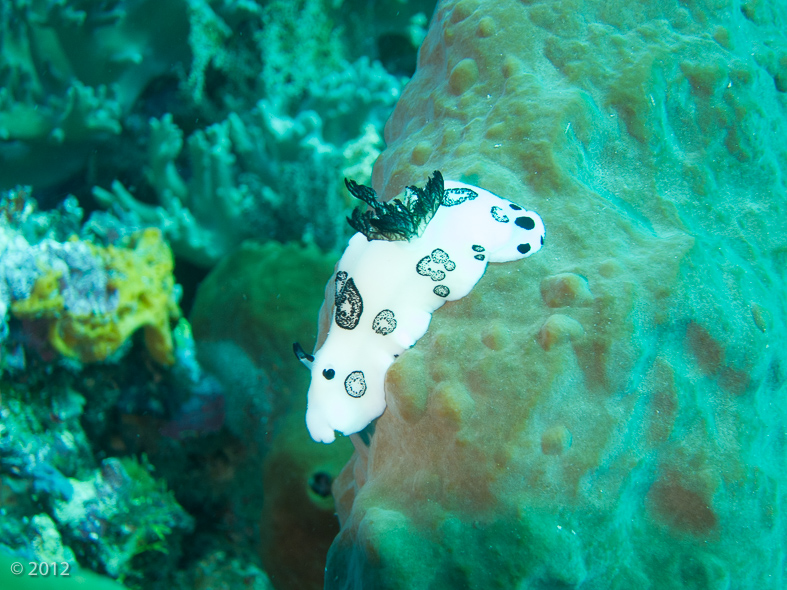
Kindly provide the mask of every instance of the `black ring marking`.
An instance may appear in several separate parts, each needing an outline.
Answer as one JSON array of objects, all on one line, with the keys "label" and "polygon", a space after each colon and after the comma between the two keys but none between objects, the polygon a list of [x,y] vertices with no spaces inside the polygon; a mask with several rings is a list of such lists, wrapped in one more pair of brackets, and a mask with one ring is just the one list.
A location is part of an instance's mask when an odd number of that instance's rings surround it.
[{"label": "black ring marking", "polygon": [[367,387],[364,375],[362,371],[352,371],[347,377],[345,381],[345,389],[347,394],[355,398],[360,398],[365,394]]},{"label": "black ring marking", "polygon": [[372,325],[373,330],[378,334],[385,336],[391,333],[396,329],[397,323],[394,313],[391,310],[385,309],[380,311],[374,319]]},{"label": "black ring marking", "polygon": [[347,272],[341,271],[336,275],[335,321],[338,326],[344,329],[351,330],[358,326],[363,310],[363,303],[362,298],[352,278],[347,278]]},{"label": "black ring marking", "polygon": [[431,255],[431,259],[438,264],[442,264],[449,260],[449,256],[444,250],[437,248],[432,251]]},{"label": "black ring marking", "polygon": [[[424,257],[416,264],[416,271],[419,275],[431,278],[435,282],[445,279],[446,275],[445,271],[451,272],[456,269],[456,263],[450,259],[449,254],[440,248],[435,248],[430,255]],[[441,265],[445,270],[438,268],[434,268],[433,264]]]},{"label": "black ring marking", "polygon": [[466,201],[475,199],[479,194],[469,188],[450,188],[443,191],[442,205],[449,207],[461,204]]},{"label": "black ring marking", "polygon": [[506,215],[501,213],[502,208],[497,206],[493,206],[490,211],[492,218],[501,223],[508,223],[510,219]]},{"label": "black ring marking", "polygon": [[348,273],[344,271],[340,271],[336,273],[335,284],[335,306],[338,307],[340,302],[341,293],[343,289],[348,278]]},{"label": "black ring marking", "polygon": [[444,271],[439,269],[434,270],[429,267],[429,263],[432,262],[431,256],[426,256],[417,263],[416,270],[419,275],[429,277],[434,281],[439,281],[444,279],[446,275]]}]

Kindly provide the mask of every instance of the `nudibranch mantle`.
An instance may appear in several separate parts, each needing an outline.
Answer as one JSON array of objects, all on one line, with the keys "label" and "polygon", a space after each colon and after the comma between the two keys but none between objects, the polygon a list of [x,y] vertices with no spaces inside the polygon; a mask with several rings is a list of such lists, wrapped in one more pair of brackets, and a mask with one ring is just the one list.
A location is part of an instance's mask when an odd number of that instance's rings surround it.
[{"label": "nudibranch mantle", "polygon": [[[356,211],[349,223],[360,232],[352,237],[338,264],[334,278],[335,298],[331,326],[324,343],[311,357],[295,344],[296,355],[312,370],[305,423],[314,441],[329,443],[335,439],[335,430],[347,435],[360,431],[385,411],[384,378],[389,367],[400,353],[413,345],[427,331],[432,313],[447,301],[457,300],[467,295],[482,276],[489,262],[506,262],[528,257],[542,248],[545,234],[544,224],[537,214],[481,188],[455,181],[444,181],[438,171],[423,190],[409,187],[406,199],[383,204],[372,200],[373,190],[348,181],[351,192],[372,206],[374,213]],[[394,216],[406,208],[413,209],[413,201],[425,223],[412,222],[409,234],[395,235],[374,228],[386,230],[383,207]],[[437,199],[433,206],[423,202],[431,195]]]}]

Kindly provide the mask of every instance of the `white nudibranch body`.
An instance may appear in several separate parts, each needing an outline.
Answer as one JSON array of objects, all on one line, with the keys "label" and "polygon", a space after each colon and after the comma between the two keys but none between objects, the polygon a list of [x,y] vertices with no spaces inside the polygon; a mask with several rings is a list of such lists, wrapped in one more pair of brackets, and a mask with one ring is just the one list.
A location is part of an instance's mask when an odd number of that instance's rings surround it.
[{"label": "white nudibranch body", "polygon": [[[338,264],[335,276],[335,307],[328,336],[313,358],[296,346],[296,354],[310,367],[312,378],[309,390],[306,424],[314,441],[329,443],[335,439],[335,430],[347,435],[360,431],[385,411],[384,379],[388,368],[402,351],[414,345],[428,328],[432,313],[447,301],[457,300],[467,295],[482,276],[489,262],[506,262],[528,257],[542,248],[545,232],[544,224],[537,214],[481,188],[455,181],[444,181],[438,171],[423,190],[410,187],[403,201],[394,201],[396,210],[373,200],[374,192],[349,181],[347,188],[372,206],[374,212],[356,212],[350,222],[359,232],[354,235]],[[437,201],[423,219],[409,220],[415,235],[399,234],[390,228],[402,219],[386,222],[386,213],[395,218],[403,211],[419,207],[431,196]]]}]

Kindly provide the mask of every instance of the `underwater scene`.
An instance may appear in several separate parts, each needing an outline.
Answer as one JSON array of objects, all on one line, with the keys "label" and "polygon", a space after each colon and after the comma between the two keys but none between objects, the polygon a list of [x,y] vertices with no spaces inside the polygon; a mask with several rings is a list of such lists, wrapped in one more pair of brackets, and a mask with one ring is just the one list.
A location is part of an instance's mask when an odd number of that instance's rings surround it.
[{"label": "underwater scene", "polygon": [[785,590],[787,574],[787,1],[777,0],[0,0],[0,589],[188,590]]}]

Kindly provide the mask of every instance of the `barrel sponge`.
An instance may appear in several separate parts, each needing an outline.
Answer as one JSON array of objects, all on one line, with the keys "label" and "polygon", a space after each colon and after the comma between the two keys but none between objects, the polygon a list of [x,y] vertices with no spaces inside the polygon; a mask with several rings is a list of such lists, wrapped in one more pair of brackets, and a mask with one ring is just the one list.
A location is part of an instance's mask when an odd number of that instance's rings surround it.
[{"label": "barrel sponge", "polygon": [[[77,294],[86,304],[77,308],[66,301],[74,298],[73,292],[66,296],[66,289],[75,287],[63,280],[64,270],[47,268],[37,280],[29,297],[14,302],[11,307],[14,317],[25,320],[33,320],[45,323],[48,343],[62,355],[85,362],[103,361],[117,350],[137,329],[144,328],[144,341],[149,352],[154,360],[167,366],[174,362],[172,337],[170,323],[181,315],[176,301],[172,253],[158,229],[149,228],[134,234],[127,247],[101,247],[88,242],[83,242],[93,257],[99,261],[106,274],[105,293],[84,292]],[[112,301],[111,307],[99,309],[89,304],[100,296]],[[71,275],[79,273],[73,269],[67,269]]]},{"label": "barrel sponge", "polygon": [[548,249],[525,265],[491,265],[471,293],[438,309],[417,345],[401,353],[388,371],[384,385],[387,406],[370,437],[352,435],[357,453],[333,485],[342,530],[329,553],[325,588],[624,588],[784,588],[787,521],[780,517],[787,498],[787,464],[776,442],[786,428],[787,306],[784,268],[787,221],[784,181],[787,163],[783,25],[787,15],[784,1],[761,0],[733,10],[733,3],[610,0],[602,3],[568,0],[440,0],[419,53],[418,66],[386,126],[386,147],[375,164],[372,184],[382,200],[395,198],[405,186],[432,170],[503,196],[517,195],[544,219]]}]

